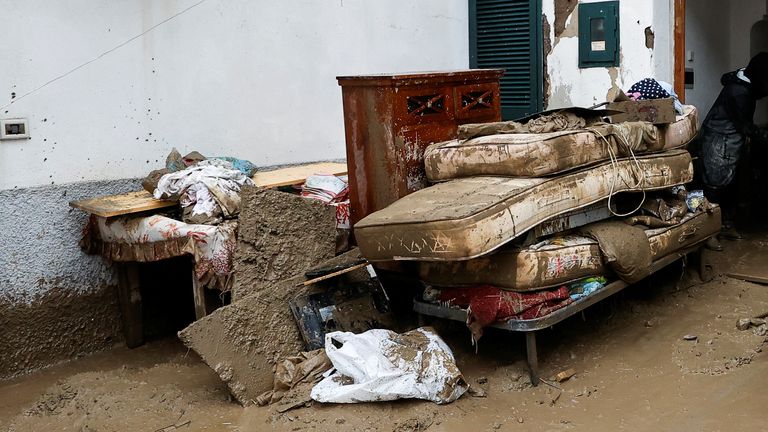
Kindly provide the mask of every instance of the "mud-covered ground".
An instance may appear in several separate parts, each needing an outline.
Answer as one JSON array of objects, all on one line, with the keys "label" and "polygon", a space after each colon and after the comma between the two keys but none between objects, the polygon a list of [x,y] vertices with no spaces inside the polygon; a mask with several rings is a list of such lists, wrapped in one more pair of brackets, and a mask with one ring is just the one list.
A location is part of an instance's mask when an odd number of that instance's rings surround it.
[{"label": "mud-covered ground", "polygon": [[[768,399],[768,355],[762,351],[767,339],[751,330],[739,331],[735,326],[737,319],[768,312],[768,287],[721,276],[701,285],[693,273],[680,278],[679,263],[577,316],[539,334],[540,366],[544,377],[572,367],[577,375],[555,387],[543,384],[533,389],[529,384],[523,356],[523,338],[500,331],[486,331],[476,354],[463,325],[438,323],[437,328],[455,352],[459,366],[470,383],[486,391],[487,397],[466,396],[445,407],[422,401],[349,405],[314,405],[278,414],[273,408],[243,407],[233,403],[215,373],[175,340],[163,340],[132,350],[121,348],[51,368],[18,379],[0,383],[0,430],[25,431],[269,431],[480,431],[513,430],[544,431],[574,430],[615,431],[702,431],[763,430]],[[722,274],[740,262],[753,262],[759,253],[768,254],[768,236],[729,244],[725,253],[710,253]],[[685,340],[683,336],[696,336],[695,340]]]}]

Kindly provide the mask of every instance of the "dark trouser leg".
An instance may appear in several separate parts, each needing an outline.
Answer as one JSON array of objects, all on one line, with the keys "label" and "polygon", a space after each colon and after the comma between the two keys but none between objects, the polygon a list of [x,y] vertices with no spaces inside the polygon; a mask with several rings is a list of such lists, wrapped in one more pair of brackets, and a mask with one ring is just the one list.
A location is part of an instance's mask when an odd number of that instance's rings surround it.
[{"label": "dark trouser leg", "polygon": [[525,333],[526,339],[526,343],[527,361],[529,369],[530,378],[532,386],[537,386],[539,381],[538,368],[538,361],[535,331],[530,331]]}]

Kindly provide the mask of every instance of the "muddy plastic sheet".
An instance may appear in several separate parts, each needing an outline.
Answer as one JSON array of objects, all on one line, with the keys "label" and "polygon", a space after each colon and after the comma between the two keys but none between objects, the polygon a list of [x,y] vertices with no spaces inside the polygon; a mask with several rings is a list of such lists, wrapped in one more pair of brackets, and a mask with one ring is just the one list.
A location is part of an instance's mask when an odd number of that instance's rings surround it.
[{"label": "muddy plastic sheet", "polygon": [[451,350],[431,327],[423,327],[401,334],[382,329],[375,329],[359,334],[347,332],[334,332],[326,335],[326,352],[336,370],[312,389],[311,396],[315,401],[335,403],[350,403],[393,400],[405,398],[425,399],[440,404],[451,403],[467,391],[468,386],[457,367]]},{"label": "muddy plastic sheet", "polygon": [[90,253],[97,253],[112,261],[123,262],[151,262],[189,254],[193,257],[195,277],[206,287],[223,291],[229,291],[232,271],[232,258],[236,244],[237,221],[229,221],[216,225],[189,224],[160,215],[147,217],[129,217],[107,218],[91,216],[81,245]]}]

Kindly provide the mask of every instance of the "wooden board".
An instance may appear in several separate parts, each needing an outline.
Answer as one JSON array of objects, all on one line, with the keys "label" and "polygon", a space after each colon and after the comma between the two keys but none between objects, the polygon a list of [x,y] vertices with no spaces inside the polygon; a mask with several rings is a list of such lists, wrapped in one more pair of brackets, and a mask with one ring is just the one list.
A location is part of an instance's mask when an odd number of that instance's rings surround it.
[{"label": "wooden board", "polygon": [[766,285],[768,285],[768,273],[762,270],[761,274],[751,274],[747,272],[732,272],[727,274],[728,277],[735,279]]},{"label": "wooden board", "polygon": [[107,217],[112,217],[166,208],[178,205],[177,201],[171,200],[156,200],[149,192],[142,190],[143,191],[132,192],[116,195],[98,197],[85,200],[70,202],[70,206],[98,216]]},{"label": "wooden board", "polygon": [[[80,209],[88,213],[104,217],[112,217],[171,207],[177,205],[177,201],[171,200],[155,200],[150,193],[143,190],[124,194],[98,197],[85,200],[70,202],[70,206]],[[347,165],[342,163],[323,162],[291,167],[275,170],[256,173],[253,178],[256,185],[265,188],[269,188],[303,183],[306,178],[314,174],[325,174],[342,175],[347,173]]]},{"label": "wooden board", "polygon": [[723,255],[722,260],[729,268],[727,276],[732,278],[760,284],[768,284],[768,255],[768,248],[762,245],[762,242],[757,242],[746,239],[745,240],[724,242],[727,251]]},{"label": "wooden board", "polygon": [[763,252],[742,261],[734,267],[732,271],[726,274],[727,276],[732,278],[760,284],[768,284],[768,268],[766,268],[766,264],[768,261],[768,254]]},{"label": "wooden board", "polygon": [[347,173],[347,165],[343,163],[324,162],[320,163],[316,163],[279,169],[271,171],[258,172],[252,177],[257,186],[268,188],[298,184],[303,183],[306,178],[314,174],[324,174],[343,175]]}]

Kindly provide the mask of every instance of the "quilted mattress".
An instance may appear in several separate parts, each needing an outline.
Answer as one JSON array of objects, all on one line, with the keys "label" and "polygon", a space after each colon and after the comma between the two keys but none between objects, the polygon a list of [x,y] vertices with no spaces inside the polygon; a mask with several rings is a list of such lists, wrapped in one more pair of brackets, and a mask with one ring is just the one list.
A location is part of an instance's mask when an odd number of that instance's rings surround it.
[{"label": "quilted mattress", "polygon": [[371,261],[394,260],[428,260],[445,261],[470,259],[490,252],[524,233],[539,223],[573,210],[581,208],[607,198],[613,192],[661,189],[692,181],[693,171],[690,154],[683,150],[672,151],[602,164],[553,178],[474,177],[458,179],[428,187],[406,196],[387,207],[365,217],[354,226],[354,233],[363,256]]},{"label": "quilted mattress", "polygon": [[[492,285],[501,288],[521,292],[562,285],[586,277],[606,274],[607,269],[603,262],[597,242],[589,238],[580,236],[564,236],[553,238],[523,249],[509,250],[505,249],[487,256],[465,261],[449,262],[422,262],[419,267],[422,280],[437,286]],[[645,230],[649,240],[653,261],[697,243],[718,232],[721,226],[720,208],[715,206],[712,212],[689,213],[675,226]]]},{"label": "quilted mattress", "polygon": [[531,133],[512,133],[483,136],[465,140],[454,140],[431,145],[425,151],[424,160],[427,177],[432,183],[458,178],[482,175],[497,175],[523,177],[539,177],[552,175],[610,159],[609,146],[618,157],[630,156],[625,149],[627,142],[634,153],[650,153],[684,146],[695,137],[698,130],[698,112],[694,106],[684,106],[684,115],[678,117],[674,123],[658,127],[646,122],[628,122],[617,124],[602,124],[586,129],[537,134]]}]

